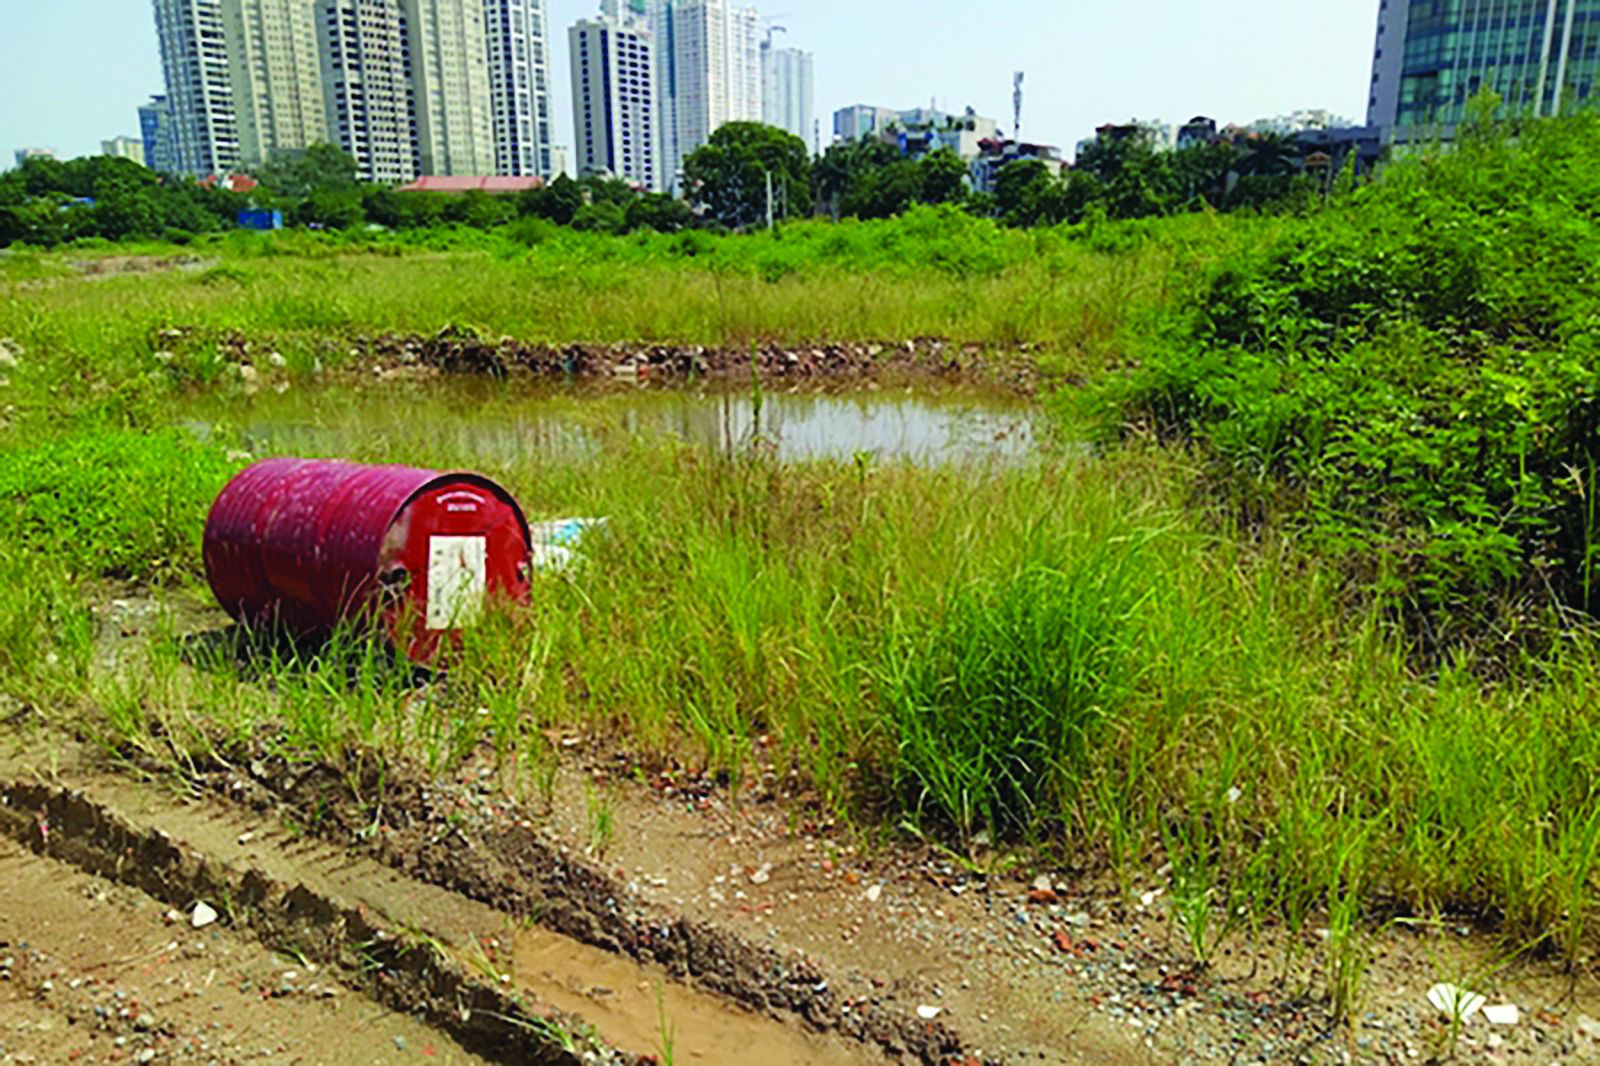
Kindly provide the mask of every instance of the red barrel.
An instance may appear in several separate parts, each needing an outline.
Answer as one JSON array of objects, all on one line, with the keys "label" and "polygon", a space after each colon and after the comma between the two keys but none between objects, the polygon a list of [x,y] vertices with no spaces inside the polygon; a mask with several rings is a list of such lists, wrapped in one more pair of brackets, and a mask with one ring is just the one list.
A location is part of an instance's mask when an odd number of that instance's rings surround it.
[{"label": "red barrel", "polygon": [[236,619],[252,624],[276,620],[301,633],[326,633],[339,621],[369,613],[386,627],[413,660],[431,661],[442,637],[476,623],[490,597],[503,596],[525,603],[529,592],[530,532],[521,509],[508,492],[480,475],[323,460],[271,459],[247,467],[228,484],[211,508],[204,535],[204,559],[209,583],[219,603]]}]

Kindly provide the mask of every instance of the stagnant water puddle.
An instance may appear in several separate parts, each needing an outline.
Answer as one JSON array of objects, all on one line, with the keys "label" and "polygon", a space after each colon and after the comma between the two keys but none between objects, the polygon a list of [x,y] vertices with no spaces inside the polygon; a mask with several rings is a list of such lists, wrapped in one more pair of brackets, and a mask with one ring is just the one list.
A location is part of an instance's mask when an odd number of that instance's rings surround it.
[{"label": "stagnant water puddle", "polygon": [[622,1048],[660,1052],[663,1058],[712,1066],[741,1066],[758,1061],[765,1066],[851,1066],[887,1060],[866,1045],[851,1045],[836,1035],[821,1035],[737,1008],[704,991],[663,977],[633,961],[533,927],[517,932],[514,943],[515,980],[542,1000],[590,1021],[606,1038]]},{"label": "stagnant water puddle", "polygon": [[312,387],[217,401],[200,406],[202,421],[188,423],[203,434],[221,425],[239,433],[246,448],[257,454],[351,455],[408,433],[427,443],[430,452],[483,456],[507,465],[554,455],[580,458],[634,438],[670,438],[725,453],[763,443],[784,460],[874,458],[936,465],[964,461],[1015,461],[1033,452],[1040,433],[1032,406],[1012,394],[968,388],[866,386],[847,393],[721,391],[528,387],[526,383],[447,378],[406,385]]}]

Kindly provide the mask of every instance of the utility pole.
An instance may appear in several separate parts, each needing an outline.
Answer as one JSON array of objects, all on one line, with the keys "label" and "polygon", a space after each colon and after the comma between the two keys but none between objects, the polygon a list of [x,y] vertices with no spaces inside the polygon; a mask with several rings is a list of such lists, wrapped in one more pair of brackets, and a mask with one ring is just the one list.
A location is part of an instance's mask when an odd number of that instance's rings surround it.
[{"label": "utility pole", "polygon": [[766,228],[771,231],[774,227],[773,184],[771,170],[766,170],[765,174],[766,196]]}]

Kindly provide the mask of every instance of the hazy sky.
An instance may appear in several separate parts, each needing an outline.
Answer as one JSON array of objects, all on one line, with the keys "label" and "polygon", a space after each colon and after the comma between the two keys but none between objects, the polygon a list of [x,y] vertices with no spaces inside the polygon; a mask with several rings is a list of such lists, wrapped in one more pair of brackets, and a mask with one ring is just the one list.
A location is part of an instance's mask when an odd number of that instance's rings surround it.
[{"label": "hazy sky", "polygon": [[[783,40],[815,53],[817,110],[828,143],[833,109],[857,102],[905,109],[930,102],[954,111],[969,105],[1010,127],[1012,71],[1026,71],[1023,129],[1028,138],[1069,147],[1102,122],[1157,118],[1178,123],[1197,113],[1242,123],[1303,108],[1325,107],[1359,122],[1364,118],[1378,0],[946,0],[764,0],[761,11],[789,29]],[[136,106],[163,88],[150,0],[0,0],[5,45],[0,63],[0,166],[10,166],[14,148],[39,145],[70,155],[97,152],[102,138],[138,134]],[[572,144],[566,28],[598,7],[598,0],[549,0],[557,144]]]}]

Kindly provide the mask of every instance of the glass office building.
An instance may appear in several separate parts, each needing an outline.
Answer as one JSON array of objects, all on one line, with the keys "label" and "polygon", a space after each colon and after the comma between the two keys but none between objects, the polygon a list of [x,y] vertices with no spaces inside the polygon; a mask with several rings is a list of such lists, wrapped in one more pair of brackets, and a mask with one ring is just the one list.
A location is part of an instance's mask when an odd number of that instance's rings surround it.
[{"label": "glass office building", "polygon": [[1381,0],[1367,124],[1400,130],[1447,129],[1463,119],[1468,101],[1484,88],[1500,95],[1509,114],[1546,115],[1570,111],[1591,99],[1600,62],[1600,0]]}]

